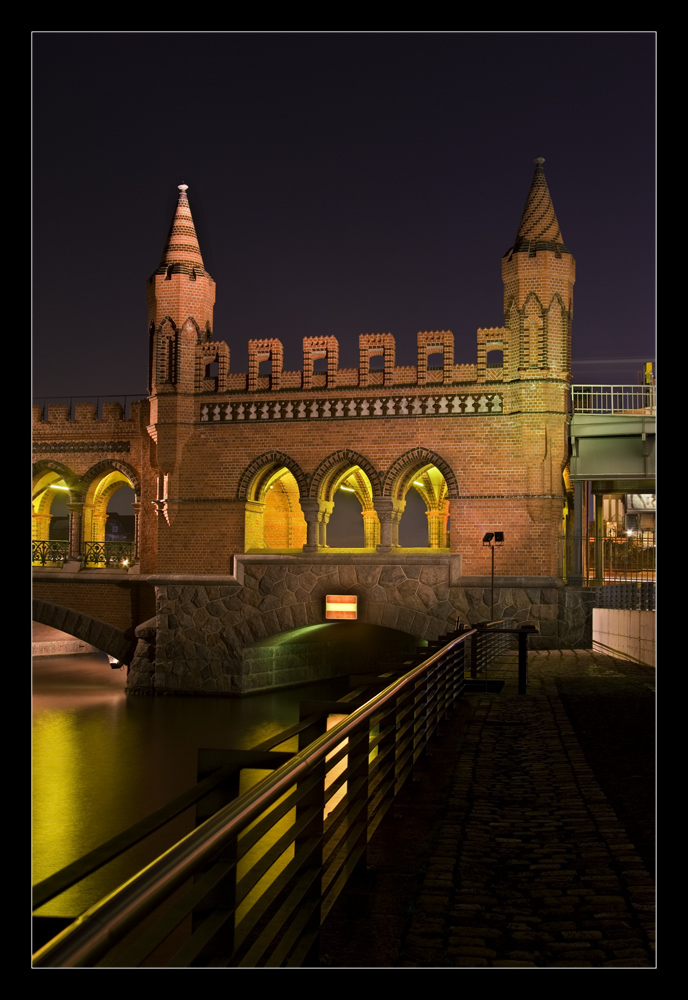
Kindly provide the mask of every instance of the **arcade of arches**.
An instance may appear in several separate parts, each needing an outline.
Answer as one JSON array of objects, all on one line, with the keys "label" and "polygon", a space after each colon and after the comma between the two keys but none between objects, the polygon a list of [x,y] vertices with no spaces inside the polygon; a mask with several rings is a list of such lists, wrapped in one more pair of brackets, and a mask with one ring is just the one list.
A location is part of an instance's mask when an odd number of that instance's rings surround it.
[{"label": "arcade of arches", "polygon": [[[393,485],[390,497],[382,497],[361,465],[342,460],[313,479],[317,489],[316,497],[303,495],[295,476],[286,466],[271,462],[256,473],[248,489],[245,510],[245,553],[256,553],[267,551],[311,551],[351,549],[374,550],[382,543],[381,524],[389,525],[388,542],[392,547],[448,549],[449,500],[446,479],[434,464],[426,462],[409,466]],[[382,478],[374,473],[376,485]]]},{"label": "arcade of arches", "polygon": [[76,560],[85,567],[91,568],[120,566],[125,568],[135,563],[138,556],[138,515],[140,507],[136,477],[133,471],[107,462],[101,463],[80,476],[58,463],[39,463],[35,466],[32,493],[32,517],[33,565],[49,566]]}]

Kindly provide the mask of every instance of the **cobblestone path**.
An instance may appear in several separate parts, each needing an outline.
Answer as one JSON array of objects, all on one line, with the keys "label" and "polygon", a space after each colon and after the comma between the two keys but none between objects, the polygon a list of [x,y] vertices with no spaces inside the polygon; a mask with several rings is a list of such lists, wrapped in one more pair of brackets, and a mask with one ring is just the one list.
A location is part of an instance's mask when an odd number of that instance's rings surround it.
[{"label": "cobblestone path", "polygon": [[[378,844],[370,849],[371,872],[351,889],[323,942],[327,965],[406,967],[654,967],[654,879],[590,766],[559,693],[562,689],[595,703],[584,724],[602,746],[608,729],[614,738],[633,718],[601,716],[596,697],[606,683],[615,689],[624,710],[636,700],[652,702],[654,671],[578,650],[566,653],[530,654],[529,695],[515,698],[508,685],[500,695],[471,695],[471,718],[464,718],[461,735],[439,750],[411,788],[404,790],[395,816]],[[614,790],[614,772],[642,767],[635,760],[610,753],[605,781]],[[649,733],[647,742],[635,748],[644,757],[653,743]],[[653,772],[652,750],[644,770]]]}]

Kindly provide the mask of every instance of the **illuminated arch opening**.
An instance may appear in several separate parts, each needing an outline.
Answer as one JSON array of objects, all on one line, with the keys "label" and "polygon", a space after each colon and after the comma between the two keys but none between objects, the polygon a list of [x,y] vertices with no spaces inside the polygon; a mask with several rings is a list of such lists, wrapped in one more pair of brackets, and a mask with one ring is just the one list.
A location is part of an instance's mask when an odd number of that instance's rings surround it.
[{"label": "illuminated arch opening", "polygon": [[32,538],[37,539],[59,539],[68,537],[67,521],[68,517],[68,505],[70,498],[70,490],[63,476],[57,471],[49,470],[38,476],[34,482],[32,492]]},{"label": "illuminated arch opening", "polygon": [[60,567],[69,556],[70,532],[69,504],[71,497],[68,483],[69,475],[58,467],[40,470],[34,477],[32,488],[32,564],[36,566]]},{"label": "illuminated arch opening", "polygon": [[122,470],[110,468],[94,478],[86,491],[83,512],[83,564],[90,567],[126,568],[135,562],[137,554],[136,533],[136,516],[131,505],[136,499],[135,486]]},{"label": "illuminated arch opening", "polygon": [[327,544],[329,548],[361,549],[375,549],[380,540],[380,526],[379,519],[374,507],[372,488],[369,477],[361,467],[357,465],[338,469],[323,486],[321,496],[331,507],[327,524]]},{"label": "illuminated arch opening", "polygon": [[[428,464],[420,467],[411,468],[404,473],[395,492],[398,498],[407,502],[399,524],[399,544],[406,548],[422,547],[436,549],[449,547],[449,504],[447,484],[442,472],[434,465]],[[423,514],[427,521],[423,525]]]},{"label": "illuminated arch opening", "polygon": [[300,506],[298,484],[293,474],[284,466],[271,465],[260,471],[249,489],[245,515],[245,549],[247,553],[268,550],[276,551],[302,548],[306,541],[306,522]]}]

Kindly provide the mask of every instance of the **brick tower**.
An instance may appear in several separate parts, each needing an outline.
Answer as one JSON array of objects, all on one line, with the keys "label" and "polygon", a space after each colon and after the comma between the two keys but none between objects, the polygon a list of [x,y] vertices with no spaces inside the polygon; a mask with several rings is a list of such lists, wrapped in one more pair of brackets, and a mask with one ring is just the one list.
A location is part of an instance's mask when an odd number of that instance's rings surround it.
[{"label": "brick tower", "polygon": [[564,244],[543,169],[544,159],[538,156],[535,160],[535,171],[514,245],[507,251],[502,260],[502,275],[504,286],[504,321],[511,334],[509,359],[504,358],[506,379],[570,379],[571,327],[575,260]]},{"label": "brick tower", "polygon": [[[229,351],[226,344],[212,341],[213,310],[215,299],[215,283],[205,268],[188,201],[186,184],[181,184],[175,212],[159,265],[147,282],[148,315],[150,344],[149,371],[150,423],[147,429],[156,446],[152,456],[152,463],[157,473],[157,512],[169,527],[178,510],[173,498],[178,493],[178,479],[184,447],[191,436],[195,409],[194,392],[224,390],[229,366]],[[166,543],[164,532],[158,539],[158,555],[161,559]]]},{"label": "brick tower", "polygon": [[151,394],[161,391],[193,391],[195,376],[195,347],[197,343],[210,340],[212,336],[213,308],[215,300],[215,283],[205,269],[186,193],[187,185],[181,184],[175,213],[158,268],[147,282],[148,317],[151,345],[149,387]]}]

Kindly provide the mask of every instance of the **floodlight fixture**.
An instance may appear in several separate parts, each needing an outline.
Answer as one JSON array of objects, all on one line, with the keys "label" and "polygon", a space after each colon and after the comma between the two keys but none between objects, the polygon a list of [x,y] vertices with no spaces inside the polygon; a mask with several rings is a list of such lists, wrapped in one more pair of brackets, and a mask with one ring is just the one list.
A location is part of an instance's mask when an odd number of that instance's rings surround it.
[{"label": "floodlight fixture", "polygon": [[483,546],[489,547],[491,551],[491,616],[494,620],[494,552],[495,546],[500,546],[504,544],[504,531],[496,531],[494,532],[488,532],[484,534],[482,541]]}]

